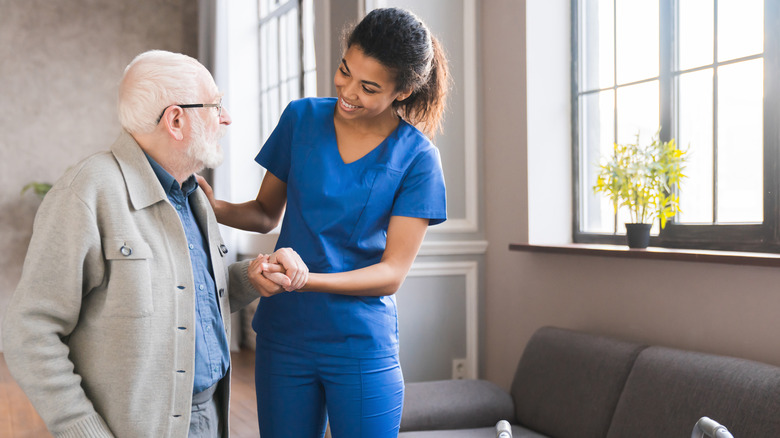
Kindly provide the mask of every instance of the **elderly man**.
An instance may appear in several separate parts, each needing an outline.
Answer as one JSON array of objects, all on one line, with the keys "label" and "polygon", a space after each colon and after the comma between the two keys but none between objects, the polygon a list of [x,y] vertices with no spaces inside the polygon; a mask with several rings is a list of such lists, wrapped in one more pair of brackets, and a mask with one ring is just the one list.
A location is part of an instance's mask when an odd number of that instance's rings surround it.
[{"label": "elderly man", "polygon": [[211,207],[193,173],[221,164],[222,154],[218,141],[231,120],[212,77],[200,63],[185,55],[153,50],[139,55],[127,66],[119,88],[119,115],[123,131],[109,151],[91,156],[69,169],[47,194],[39,210],[20,282],[9,306],[3,327],[5,357],[12,373],[55,437],[207,437],[228,436],[230,310],[237,310],[260,295],[279,292],[281,283],[288,291],[304,285],[308,272],[296,253],[288,249],[227,267],[224,259],[226,251]]}]

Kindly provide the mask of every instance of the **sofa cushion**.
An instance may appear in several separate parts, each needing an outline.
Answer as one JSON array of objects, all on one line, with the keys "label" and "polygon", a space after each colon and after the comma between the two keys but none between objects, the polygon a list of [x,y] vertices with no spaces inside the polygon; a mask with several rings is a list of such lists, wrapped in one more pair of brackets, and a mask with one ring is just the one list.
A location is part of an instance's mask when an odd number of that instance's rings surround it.
[{"label": "sofa cushion", "polygon": [[[496,432],[495,426],[491,427],[467,429],[449,430],[423,431],[419,431],[403,432],[399,434],[399,438],[496,438]],[[527,429],[513,424],[512,429],[512,438],[550,438]]]},{"label": "sofa cushion", "polygon": [[402,418],[400,431],[475,428],[493,426],[500,420],[514,421],[513,403],[508,393],[493,383],[482,380],[445,380],[441,381],[406,383]]},{"label": "sofa cushion", "polygon": [[637,355],[646,346],[559,328],[543,327],[536,331],[529,341],[519,362],[510,392],[515,402],[517,419],[519,424],[543,434],[560,438],[576,438],[605,437],[621,392]]},{"label": "sofa cushion", "polygon": [[737,438],[780,438],[780,368],[747,360],[692,352],[660,347],[649,347],[639,355],[617,406],[608,438],[690,436],[694,425],[703,416],[707,416],[725,426]]}]

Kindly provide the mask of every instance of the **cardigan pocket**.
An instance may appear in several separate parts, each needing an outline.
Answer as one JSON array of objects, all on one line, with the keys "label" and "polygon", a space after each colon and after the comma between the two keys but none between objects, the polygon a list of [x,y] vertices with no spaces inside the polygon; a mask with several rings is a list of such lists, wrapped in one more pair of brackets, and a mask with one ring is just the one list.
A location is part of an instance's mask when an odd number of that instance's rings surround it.
[{"label": "cardigan pocket", "polygon": [[150,265],[153,256],[150,246],[141,239],[105,239],[103,246],[104,256],[107,262],[107,269],[106,274],[107,280],[104,312],[106,316],[138,318],[152,315],[154,311],[152,289]]}]

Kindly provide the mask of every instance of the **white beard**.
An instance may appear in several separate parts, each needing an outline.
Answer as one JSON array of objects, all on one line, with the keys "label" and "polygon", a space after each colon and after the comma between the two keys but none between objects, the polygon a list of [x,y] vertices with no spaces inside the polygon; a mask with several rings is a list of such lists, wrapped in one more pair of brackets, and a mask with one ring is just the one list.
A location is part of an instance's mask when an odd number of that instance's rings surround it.
[{"label": "white beard", "polygon": [[204,168],[208,168],[213,169],[217,167],[223,162],[224,156],[222,149],[218,142],[226,134],[226,127],[221,125],[219,129],[213,136],[213,138],[206,138],[204,122],[198,121],[193,123],[192,136],[193,138],[186,152],[186,159],[195,171],[192,172],[198,172]]}]

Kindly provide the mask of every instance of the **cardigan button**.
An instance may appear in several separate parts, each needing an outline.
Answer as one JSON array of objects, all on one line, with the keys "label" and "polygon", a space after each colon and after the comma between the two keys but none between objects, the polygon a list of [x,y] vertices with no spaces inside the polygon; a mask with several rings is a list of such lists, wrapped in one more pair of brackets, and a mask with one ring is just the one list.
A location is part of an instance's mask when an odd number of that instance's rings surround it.
[{"label": "cardigan button", "polygon": [[222,298],[224,294],[224,288],[220,288],[218,294],[219,292],[219,297]]},{"label": "cardigan button", "polygon": [[129,247],[124,244],[120,247],[120,252],[123,256],[127,257],[131,255],[132,253],[132,248]]},{"label": "cardigan button", "polygon": [[225,244],[220,244],[219,248],[220,252],[223,256],[228,253],[228,250]]}]

